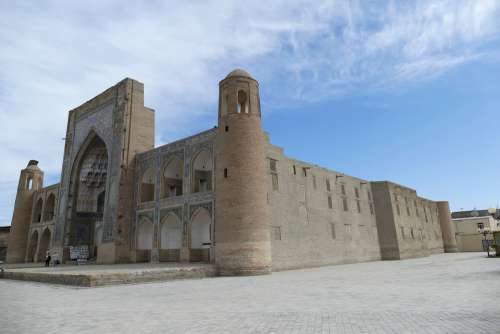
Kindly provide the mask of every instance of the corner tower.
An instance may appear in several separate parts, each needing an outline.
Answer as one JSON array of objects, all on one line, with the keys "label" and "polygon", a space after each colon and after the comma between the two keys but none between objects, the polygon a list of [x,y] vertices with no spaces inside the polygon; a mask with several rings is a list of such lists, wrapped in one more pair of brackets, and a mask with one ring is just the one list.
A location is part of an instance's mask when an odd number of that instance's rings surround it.
[{"label": "corner tower", "polygon": [[271,269],[270,219],[267,198],[265,155],[265,142],[261,124],[261,114],[258,82],[246,72],[238,69],[231,72],[219,84],[219,98],[218,129],[216,145],[215,190],[216,194],[215,205],[215,260],[221,275],[249,275],[270,273]]},{"label": "corner tower", "polygon": [[43,187],[43,173],[38,166],[38,161],[34,160],[30,160],[26,168],[21,170],[14,207],[10,233],[8,243],[6,262],[11,263],[24,262],[25,258],[29,228],[32,218],[33,200],[33,196],[35,192]]},{"label": "corner tower", "polygon": [[442,233],[443,244],[445,253],[451,253],[458,252],[457,244],[456,243],[455,228],[453,223],[451,220],[451,215],[449,207],[449,203],[446,201],[439,201],[436,202],[438,213],[438,217]]}]

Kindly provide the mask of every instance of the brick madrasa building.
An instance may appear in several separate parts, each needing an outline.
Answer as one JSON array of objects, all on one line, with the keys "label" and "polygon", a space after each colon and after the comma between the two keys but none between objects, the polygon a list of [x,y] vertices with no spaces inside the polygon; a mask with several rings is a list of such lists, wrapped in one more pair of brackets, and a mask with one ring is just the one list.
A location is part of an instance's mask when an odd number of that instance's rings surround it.
[{"label": "brick madrasa building", "polygon": [[125,79],[69,113],[60,184],[48,186],[43,185],[43,172],[33,160],[21,172],[13,216],[7,256],[7,262],[41,261],[49,249],[53,259],[64,263],[70,260],[70,246],[87,246],[90,259],[98,263],[154,262],[210,262],[216,265],[221,275],[237,275],[267,273],[276,270],[365,261],[402,259],[456,251],[455,235],[447,202],[437,202],[419,197],[415,190],[387,181],[373,182],[353,177],[285,156],[282,148],[272,145],[261,127],[261,113],[258,82],[243,70],[233,70],[219,84],[218,127],[154,148],[154,111],[144,106],[144,85],[134,80]]}]

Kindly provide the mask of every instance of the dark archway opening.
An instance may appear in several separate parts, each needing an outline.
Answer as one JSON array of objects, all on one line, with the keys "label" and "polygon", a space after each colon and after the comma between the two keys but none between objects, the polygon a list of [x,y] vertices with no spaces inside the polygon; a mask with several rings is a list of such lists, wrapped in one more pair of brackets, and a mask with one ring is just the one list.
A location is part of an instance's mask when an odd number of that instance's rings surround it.
[{"label": "dark archway opening", "polygon": [[77,169],[73,177],[74,185],[72,219],[68,246],[78,246],[84,255],[88,251],[87,259],[94,259],[97,255],[97,246],[100,239],[101,228],[104,214],[106,199],[105,193],[107,180],[108,154],[105,143],[96,135],[86,147],[85,151],[78,161]]}]

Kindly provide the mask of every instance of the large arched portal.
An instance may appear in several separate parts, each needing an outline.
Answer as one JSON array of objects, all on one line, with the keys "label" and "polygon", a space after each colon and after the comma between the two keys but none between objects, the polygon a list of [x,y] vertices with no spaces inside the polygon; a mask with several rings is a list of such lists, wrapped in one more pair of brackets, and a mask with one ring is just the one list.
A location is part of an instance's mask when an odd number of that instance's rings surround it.
[{"label": "large arched portal", "polygon": [[27,262],[34,262],[36,259],[36,251],[37,249],[39,236],[38,231],[35,230],[32,234],[30,239],[27,257]]},{"label": "large arched portal", "polygon": [[210,262],[210,248],[212,240],[211,231],[211,222],[212,220],[209,212],[204,208],[199,208],[193,215],[191,220],[190,243],[190,262]]},{"label": "large arched portal", "polygon": [[97,242],[99,238],[96,234],[99,230],[96,226],[102,226],[103,217],[105,205],[105,194],[107,177],[108,159],[108,154],[105,143],[96,134],[84,149],[84,152],[77,161],[76,172],[73,176],[74,188],[74,195],[72,221],[69,242],[69,246],[82,246],[88,248],[89,258],[95,258],[97,255]]},{"label": "large arched portal", "polygon": [[180,219],[174,213],[170,213],[162,220],[160,230],[160,261],[171,262],[176,262],[180,260],[180,250],[182,246],[182,224]]},{"label": "large arched portal", "polygon": [[49,228],[45,228],[40,238],[40,243],[38,253],[38,262],[42,262],[45,261],[46,254],[47,252],[50,248],[51,232],[50,232]]}]

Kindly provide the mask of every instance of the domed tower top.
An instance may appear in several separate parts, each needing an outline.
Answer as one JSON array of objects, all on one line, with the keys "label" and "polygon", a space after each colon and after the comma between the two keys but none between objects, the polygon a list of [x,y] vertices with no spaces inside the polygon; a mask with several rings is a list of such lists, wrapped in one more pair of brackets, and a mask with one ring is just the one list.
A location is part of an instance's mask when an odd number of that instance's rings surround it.
[{"label": "domed tower top", "polygon": [[226,79],[233,77],[246,77],[252,79],[254,78],[246,71],[242,69],[236,69],[232,71],[226,76]]},{"label": "domed tower top", "polygon": [[32,191],[41,189],[43,186],[43,171],[39,168],[37,160],[30,160],[26,168],[22,169],[18,187],[18,191],[27,191],[31,192]]},{"label": "domed tower top", "polygon": [[41,171],[39,167],[38,166],[38,161],[36,160],[30,160],[26,168],[28,170],[37,171]]},{"label": "domed tower top", "polygon": [[246,71],[242,69],[235,69],[228,74],[219,84],[219,119],[224,118],[228,116],[237,114],[251,116],[256,116],[260,117],[260,108],[259,85],[257,81]]}]

